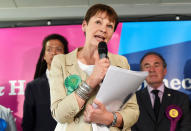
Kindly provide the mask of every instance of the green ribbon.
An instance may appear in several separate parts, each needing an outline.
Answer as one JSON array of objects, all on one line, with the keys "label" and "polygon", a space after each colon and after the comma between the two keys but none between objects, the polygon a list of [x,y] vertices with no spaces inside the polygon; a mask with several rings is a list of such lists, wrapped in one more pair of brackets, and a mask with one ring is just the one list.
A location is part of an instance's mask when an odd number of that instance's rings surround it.
[{"label": "green ribbon", "polygon": [[64,84],[67,90],[67,95],[69,95],[78,88],[79,84],[81,83],[81,79],[80,76],[76,75],[71,75],[69,76],[65,79],[65,80]]}]

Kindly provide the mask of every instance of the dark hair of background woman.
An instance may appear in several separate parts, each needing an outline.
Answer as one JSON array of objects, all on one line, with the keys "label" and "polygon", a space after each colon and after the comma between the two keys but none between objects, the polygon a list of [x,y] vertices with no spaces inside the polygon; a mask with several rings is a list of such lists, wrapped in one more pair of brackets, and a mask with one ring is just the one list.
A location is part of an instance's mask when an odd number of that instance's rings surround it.
[{"label": "dark hair of background woman", "polygon": [[44,59],[45,49],[46,45],[49,40],[55,40],[55,39],[60,41],[64,46],[64,54],[67,54],[68,52],[68,41],[62,36],[58,34],[53,34],[46,36],[43,41],[43,47],[40,53],[40,56],[37,63],[35,72],[34,79],[36,79],[36,78],[41,76],[45,73],[47,68],[47,64],[45,60]]}]

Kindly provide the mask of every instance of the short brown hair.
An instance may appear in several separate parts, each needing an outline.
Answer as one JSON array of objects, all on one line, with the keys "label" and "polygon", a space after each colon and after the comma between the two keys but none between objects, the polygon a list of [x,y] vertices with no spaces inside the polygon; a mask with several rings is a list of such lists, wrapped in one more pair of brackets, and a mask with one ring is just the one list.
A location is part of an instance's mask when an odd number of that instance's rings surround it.
[{"label": "short brown hair", "polygon": [[114,9],[111,7],[107,5],[101,4],[96,4],[92,6],[91,6],[86,13],[84,20],[88,23],[91,17],[92,17],[98,13],[101,12],[106,12],[108,16],[110,21],[115,22],[114,32],[116,28],[118,23],[118,16]]}]

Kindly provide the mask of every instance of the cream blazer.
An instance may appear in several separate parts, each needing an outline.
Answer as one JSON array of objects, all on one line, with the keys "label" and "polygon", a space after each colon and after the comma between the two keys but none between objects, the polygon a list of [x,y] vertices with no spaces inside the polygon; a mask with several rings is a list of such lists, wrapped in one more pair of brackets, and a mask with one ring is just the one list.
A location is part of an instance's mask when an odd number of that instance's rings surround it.
[{"label": "cream blazer", "polygon": [[[77,49],[72,52],[68,54],[64,55],[63,54],[55,56],[53,60],[51,65],[50,76],[50,85],[51,107],[51,111],[54,118],[57,122],[62,123],[67,123],[67,126],[66,131],[92,131],[92,128],[90,123],[86,123],[83,119],[83,113],[87,104],[92,104],[95,97],[99,88],[93,92],[91,97],[90,98],[86,103],[84,108],[81,110],[78,105],[77,101],[75,97],[74,92],[69,95],[65,95],[67,94],[66,90],[64,86],[64,82],[67,77],[71,75],[79,75],[84,82],[88,76],[86,73],[81,70],[77,62],[77,51],[80,49]],[[110,127],[110,131],[118,131],[122,130],[125,131],[130,130],[130,127],[138,120],[139,112],[139,108],[137,102],[136,95],[134,94],[124,105],[120,111],[117,111],[122,115],[124,126],[123,124],[123,129],[120,129],[116,127]],[[126,58],[125,57],[108,53],[108,55],[111,65],[117,66],[123,68],[129,69],[130,68]]]}]

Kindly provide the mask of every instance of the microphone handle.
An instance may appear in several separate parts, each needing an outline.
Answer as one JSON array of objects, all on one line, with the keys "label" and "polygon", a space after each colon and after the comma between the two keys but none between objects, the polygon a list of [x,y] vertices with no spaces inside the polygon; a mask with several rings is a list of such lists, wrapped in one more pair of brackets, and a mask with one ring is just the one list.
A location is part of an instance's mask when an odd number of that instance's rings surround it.
[{"label": "microphone handle", "polygon": [[103,53],[102,53],[100,54],[99,55],[100,59],[105,58],[107,58],[107,54]]}]

